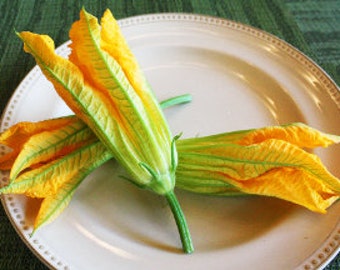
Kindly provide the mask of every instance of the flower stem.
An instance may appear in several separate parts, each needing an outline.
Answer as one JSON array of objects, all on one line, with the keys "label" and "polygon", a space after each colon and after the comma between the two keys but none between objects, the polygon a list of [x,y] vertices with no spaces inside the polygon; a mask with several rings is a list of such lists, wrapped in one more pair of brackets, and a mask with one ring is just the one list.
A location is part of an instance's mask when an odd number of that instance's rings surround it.
[{"label": "flower stem", "polygon": [[191,253],[195,250],[194,249],[191,237],[187,223],[184,215],[176,196],[175,195],[174,191],[173,190],[165,194],[165,196],[168,202],[172,212],[175,219],[180,236],[182,244],[183,251],[186,253]]},{"label": "flower stem", "polygon": [[192,101],[192,96],[189,94],[182,94],[184,95],[175,96],[171,98],[161,101],[160,104],[161,108],[164,109],[173,106],[177,105],[182,104],[188,103]]}]

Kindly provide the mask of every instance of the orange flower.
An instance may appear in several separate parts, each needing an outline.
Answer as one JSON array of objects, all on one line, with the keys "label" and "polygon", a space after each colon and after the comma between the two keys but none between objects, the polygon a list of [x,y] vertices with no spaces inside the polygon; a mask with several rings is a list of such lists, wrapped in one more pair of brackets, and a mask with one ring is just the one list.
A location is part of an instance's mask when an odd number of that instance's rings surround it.
[{"label": "orange flower", "polygon": [[24,194],[28,196],[43,199],[38,215],[35,220],[34,229],[35,230],[44,224],[52,221],[63,211],[70,201],[76,188],[90,172],[112,157],[109,151],[100,143],[92,132],[84,123],[74,116],[43,121],[35,123],[29,122],[23,122],[13,126],[0,135],[0,143],[12,148],[14,150],[1,157],[1,170],[11,166],[10,180],[10,184],[0,189],[0,193],[5,194]]},{"label": "orange flower", "polygon": [[101,26],[96,18],[83,9],[80,13],[80,20],[74,23],[70,31],[71,45],[72,51],[69,60],[58,56],[55,52],[53,40],[49,36],[23,32],[18,34],[24,43],[24,50],[32,55],[48,80],[53,84],[56,91],[77,116],[87,124],[119,163],[125,167],[131,181],[158,194],[165,196],[173,212],[180,233],[184,251],[189,253],[193,251],[190,235],[184,216],[174,193],[175,179],[175,172],[177,165],[177,153],[175,144],[169,128],[161,109],[140,69],[136,60],[127,45],[114,18],[109,10],[104,13]]},{"label": "orange flower", "polygon": [[240,131],[178,141],[179,165],[177,169],[177,187],[199,193],[224,195],[253,194],[267,196],[272,196],[301,205],[313,211],[324,213],[329,206],[340,197],[340,181],[327,170],[316,155],[306,152],[301,147],[313,148],[319,146],[326,146],[340,142],[340,136],[325,134],[300,123],[283,126],[269,127],[260,129]]}]

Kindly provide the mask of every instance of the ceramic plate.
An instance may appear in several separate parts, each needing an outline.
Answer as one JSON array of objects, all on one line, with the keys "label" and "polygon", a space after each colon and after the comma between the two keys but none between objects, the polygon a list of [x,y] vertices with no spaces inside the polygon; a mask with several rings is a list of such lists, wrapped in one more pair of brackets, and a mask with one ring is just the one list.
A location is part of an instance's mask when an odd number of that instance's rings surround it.
[{"label": "ceramic plate", "polygon": [[[207,197],[176,191],[188,221],[196,250],[191,256],[182,254],[176,226],[164,199],[146,191],[140,190],[118,177],[119,168],[115,162],[109,162],[90,175],[78,189],[70,205],[56,221],[40,229],[33,237],[28,237],[40,202],[21,196],[3,196],[2,202],[12,223],[22,238],[38,257],[51,268],[68,269],[198,269],[310,269],[323,267],[339,250],[340,228],[339,214],[340,202],[335,203],[325,215],[313,213],[301,207],[273,198],[258,197],[224,198]],[[159,14],[135,17],[119,21],[124,33],[158,98],[162,99],[190,92],[193,97],[192,103],[165,110],[174,135],[180,132],[186,137],[300,121],[329,133],[340,134],[340,91],[332,80],[314,63],[297,50],[281,40],[259,30],[230,21],[197,15],[177,14]],[[5,130],[16,122],[27,120],[34,121],[69,114],[68,109],[36,66],[17,88],[2,117],[1,130]],[[333,174],[340,178],[340,146],[333,146],[328,149],[315,151]],[[57,52],[66,57],[70,51],[65,43]],[[1,172],[0,178],[3,185],[7,180],[8,172]]]}]

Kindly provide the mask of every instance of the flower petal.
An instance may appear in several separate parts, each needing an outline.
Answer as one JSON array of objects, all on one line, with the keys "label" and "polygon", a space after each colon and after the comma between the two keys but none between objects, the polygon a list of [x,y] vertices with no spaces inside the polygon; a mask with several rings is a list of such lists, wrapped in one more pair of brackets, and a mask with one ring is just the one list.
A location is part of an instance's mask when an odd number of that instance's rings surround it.
[{"label": "flower petal", "polygon": [[[98,149],[94,152],[98,152],[93,160],[85,163],[85,164],[81,162],[82,164],[81,168],[71,177],[66,179],[58,189],[56,193],[49,195],[45,197],[42,203],[37,216],[35,220],[34,227],[34,232],[40,227],[53,221],[68,206],[71,200],[73,195],[78,187],[86,177],[86,176],[105,162],[112,157],[108,151],[100,152],[103,149]],[[99,143],[95,147],[101,148]]]},{"label": "flower petal", "polygon": [[97,164],[105,161],[112,157],[109,151],[99,142],[84,146],[66,156],[50,162],[37,168],[32,169],[22,174],[11,182],[10,184],[0,189],[0,193],[5,194],[24,194],[31,197],[43,198],[57,194],[60,187],[64,185],[64,183],[76,176],[84,167],[92,166],[92,164]]},{"label": "flower petal", "polygon": [[73,123],[78,120],[71,117],[60,117],[62,118],[41,121],[33,123],[31,122],[21,122],[14,125],[2,133],[0,135],[0,143],[9,147],[12,148],[12,151],[0,157],[0,169],[4,170],[11,168],[20,151],[22,150],[24,144],[34,135],[47,131],[53,131],[61,127],[66,126]]},{"label": "flower petal", "polygon": [[[30,138],[23,146],[12,167],[10,174],[10,180],[14,179],[24,170],[32,166],[39,166],[40,163],[44,163],[64,156],[81,147],[94,141],[97,139],[91,131],[81,120],[73,119],[74,121],[50,131],[44,131],[31,136]],[[58,118],[56,121],[60,121]]]},{"label": "flower petal", "polygon": [[230,143],[242,145],[248,145],[260,143],[266,140],[274,139],[286,141],[299,147],[313,148],[321,146],[322,147],[327,147],[330,145],[335,144],[340,142],[340,136],[330,134],[322,132],[307,125],[302,123],[294,123],[290,124],[277,126],[270,126],[257,129],[241,130],[231,132],[216,134],[209,136],[194,138],[190,138],[182,140],[178,143],[181,147],[190,146],[193,140],[196,146],[199,144],[206,145],[211,143],[214,144],[219,142],[224,143]]}]

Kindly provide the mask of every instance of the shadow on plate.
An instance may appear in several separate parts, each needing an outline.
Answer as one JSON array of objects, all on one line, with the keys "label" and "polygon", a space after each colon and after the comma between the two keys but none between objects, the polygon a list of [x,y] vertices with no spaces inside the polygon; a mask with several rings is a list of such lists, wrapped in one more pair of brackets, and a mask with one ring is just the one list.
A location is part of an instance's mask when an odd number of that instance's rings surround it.
[{"label": "shadow on plate", "polygon": [[[72,207],[78,222],[84,222],[84,226],[89,227],[85,224],[89,218],[96,221],[92,231],[95,235],[97,229],[101,235],[104,230],[108,234],[100,237],[108,242],[115,241],[114,237],[141,244],[145,247],[160,249],[176,253],[181,251],[179,238],[174,220],[165,199],[146,190],[142,190],[124,180],[114,176],[119,169],[115,164],[110,162],[90,176],[76,193]],[[288,217],[298,206],[289,203],[275,198],[253,196],[237,197],[230,198],[224,197],[205,196],[177,190],[176,193],[188,221],[195,247],[197,252],[208,252],[240,245],[269,232]],[[81,205],[81,209],[77,212],[77,205]]]}]

